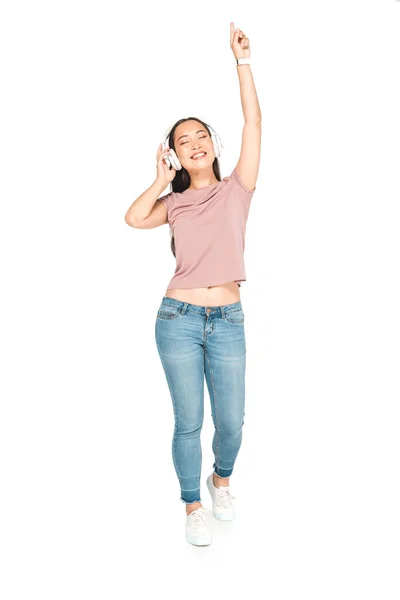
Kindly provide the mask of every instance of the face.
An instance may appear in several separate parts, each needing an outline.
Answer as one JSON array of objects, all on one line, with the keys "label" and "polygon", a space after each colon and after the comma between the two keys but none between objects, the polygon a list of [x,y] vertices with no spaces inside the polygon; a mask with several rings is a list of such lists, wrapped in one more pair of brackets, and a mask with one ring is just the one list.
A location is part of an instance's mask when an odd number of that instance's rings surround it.
[{"label": "face", "polygon": [[[175,129],[174,138],[175,151],[179,159],[182,166],[189,172],[196,170],[209,169],[214,162],[215,156],[212,140],[209,134],[203,125],[197,121],[191,120],[182,123]],[[205,152],[206,154],[199,158],[192,158],[195,153]]]}]

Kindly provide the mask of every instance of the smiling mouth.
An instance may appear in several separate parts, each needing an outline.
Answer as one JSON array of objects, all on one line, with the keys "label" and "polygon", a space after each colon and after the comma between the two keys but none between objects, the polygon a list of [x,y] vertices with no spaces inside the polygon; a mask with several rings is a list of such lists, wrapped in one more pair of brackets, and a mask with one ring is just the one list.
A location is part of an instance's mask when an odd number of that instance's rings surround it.
[{"label": "smiling mouth", "polygon": [[203,157],[204,159],[207,153],[205,152],[203,153],[202,154],[202,155],[196,158],[192,158],[192,160],[201,160]]}]

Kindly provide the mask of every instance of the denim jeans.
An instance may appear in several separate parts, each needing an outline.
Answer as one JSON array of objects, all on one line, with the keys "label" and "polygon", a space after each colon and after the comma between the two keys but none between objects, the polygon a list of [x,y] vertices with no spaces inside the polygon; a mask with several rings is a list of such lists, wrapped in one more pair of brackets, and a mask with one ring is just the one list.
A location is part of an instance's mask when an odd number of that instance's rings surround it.
[{"label": "denim jeans", "polygon": [[155,326],[156,343],[167,381],[173,406],[175,424],[172,442],[172,456],[181,491],[181,501],[185,503],[200,501],[200,481],[202,456],[200,436],[204,417],[204,377],[207,384],[211,405],[211,413],[215,429],[212,444],[215,461],[213,465],[214,472],[221,477],[228,477],[232,474],[234,463],[241,445],[245,411],[245,380],[246,350],[243,309],[240,301],[228,305],[208,307],[188,303],[164,296],[158,311]]}]

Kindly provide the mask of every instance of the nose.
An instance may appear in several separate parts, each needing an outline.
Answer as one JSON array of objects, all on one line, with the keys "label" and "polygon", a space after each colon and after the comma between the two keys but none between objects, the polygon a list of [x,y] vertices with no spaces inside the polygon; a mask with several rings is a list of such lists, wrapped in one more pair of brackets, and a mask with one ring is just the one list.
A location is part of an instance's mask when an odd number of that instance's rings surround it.
[{"label": "nose", "polygon": [[198,152],[204,152],[204,151],[200,144],[196,144],[198,145],[193,146],[191,151],[191,155],[192,155]]}]

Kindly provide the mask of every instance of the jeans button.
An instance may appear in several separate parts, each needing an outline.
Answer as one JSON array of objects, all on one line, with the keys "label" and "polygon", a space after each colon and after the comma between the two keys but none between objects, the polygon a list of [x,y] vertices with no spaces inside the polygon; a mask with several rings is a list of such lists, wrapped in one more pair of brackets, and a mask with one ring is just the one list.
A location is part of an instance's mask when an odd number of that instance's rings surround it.
[{"label": "jeans button", "polygon": [[206,308],[206,313],[209,314],[210,314],[211,310],[210,308]]}]

